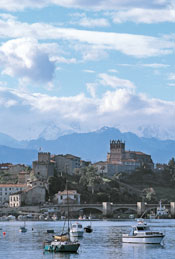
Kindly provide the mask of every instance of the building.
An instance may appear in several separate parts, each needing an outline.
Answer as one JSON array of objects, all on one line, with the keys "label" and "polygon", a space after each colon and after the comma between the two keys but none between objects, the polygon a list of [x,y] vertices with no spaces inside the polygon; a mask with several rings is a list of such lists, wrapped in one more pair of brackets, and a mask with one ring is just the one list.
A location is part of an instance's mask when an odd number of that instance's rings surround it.
[{"label": "building", "polygon": [[154,168],[154,164],[151,158],[151,156],[142,152],[132,151],[126,151],[125,148],[125,143],[119,140],[115,141],[116,140],[112,140],[111,142],[110,140],[110,151],[107,155],[107,161],[103,162],[103,161],[96,163],[94,165],[97,169],[97,173],[102,173],[111,176],[119,172],[131,172],[137,169],[138,168],[147,168],[153,170]]},{"label": "building", "polygon": [[137,168],[141,167],[148,168],[152,170],[154,169],[154,165],[150,155],[146,154],[142,152],[132,151],[125,151],[125,143],[119,140],[115,141],[116,140],[112,140],[111,142],[110,140],[110,153],[107,154],[107,163],[110,164],[120,165],[125,166],[134,170]]},{"label": "building", "polygon": [[25,190],[27,187],[27,185],[25,184],[0,184],[0,205],[2,205],[8,202],[9,202],[9,197],[10,195],[19,191]]},{"label": "building", "polygon": [[44,152],[39,152],[38,155],[38,161],[33,161],[32,167],[33,167],[34,174],[38,179],[45,180],[49,177],[54,175],[54,171],[55,163],[54,161],[51,161],[50,153]]},{"label": "building", "polygon": [[13,165],[10,163],[1,163],[0,166],[0,173],[3,172],[5,172],[9,170],[9,168]]},{"label": "building", "polygon": [[71,204],[80,204],[80,196],[79,192],[78,194],[76,190],[65,190],[62,192],[58,192],[58,204],[67,204],[69,202]]},{"label": "building", "polygon": [[34,186],[36,187],[31,187],[21,191],[14,193],[9,196],[9,206],[12,207],[30,206],[34,206],[39,205],[44,203],[46,199],[46,191],[45,187],[41,186]]},{"label": "building", "polygon": [[18,183],[21,184],[26,184],[27,182],[30,178],[30,172],[28,171],[22,171],[18,173]]},{"label": "building", "polygon": [[65,154],[67,155],[56,155],[51,158],[55,161],[55,166],[57,171],[61,173],[64,172],[64,173],[73,174],[75,169],[78,168],[80,168],[80,157],[75,156],[70,154]]}]

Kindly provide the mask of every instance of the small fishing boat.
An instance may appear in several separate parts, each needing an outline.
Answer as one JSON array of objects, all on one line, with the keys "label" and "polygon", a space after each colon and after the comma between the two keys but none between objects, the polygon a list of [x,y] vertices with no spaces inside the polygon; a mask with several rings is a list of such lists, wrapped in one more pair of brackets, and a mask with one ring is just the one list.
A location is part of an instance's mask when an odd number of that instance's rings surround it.
[{"label": "small fishing boat", "polygon": [[75,222],[77,223],[73,223],[71,226],[70,231],[70,235],[74,237],[83,237],[84,230],[82,224]]},{"label": "small fishing boat", "polygon": [[145,221],[144,223],[144,221],[141,218],[134,227],[133,225],[130,233],[128,234],[123,234],[122,237],[122,242],[127,243],[135,243],[152,244],[161,244],[161,243],[163,240],[165,235],[161,232],[157,231],[152,231]]},{"label": "small fishing boat", "polygon": [[87,225],[89,226],[84,227],[84,231],[88,233],[91,233],[93,230],[91,226],[92,225]]},{"label": "small fishing boat", "polygon": [[19,231],[23,233],[27,232],[27,227],[26,229],[25,221],[23,226],[20,226],[20,227]]}]

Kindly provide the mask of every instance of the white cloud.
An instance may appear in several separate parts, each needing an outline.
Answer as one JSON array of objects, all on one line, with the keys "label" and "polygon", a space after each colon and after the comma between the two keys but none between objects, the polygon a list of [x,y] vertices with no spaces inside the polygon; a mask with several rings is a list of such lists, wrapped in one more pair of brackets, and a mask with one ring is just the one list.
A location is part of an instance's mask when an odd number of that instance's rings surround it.
[{"label": "white cloud", "polygon": [[170,0],[155,0],[151,1],[145,0],[139,1],[141,0],[107,0],[109,1],[103,0],[51,0],[22,0],[24,1],[18,0],[1,0],[0,3],[0,9],[4,9],[6,10],[13,11],[22,10],[26,8],[41,8],[46,7],[52,5],[56,5],[65,7],[70,8],[75,8],[91,10],[97,11],[98,10],[112,10],[120,8],[136,7],[139,8],[165,8],[170,5],[172,1]]},{"label": "white cloud", "polygon": [[118,73],[118,70],[114,69],[109,69],[108,72],[113,73]]},{"label": "white cloud", "polygon": [[175,22],[175,5],[171,5],[173,6],[169,6],[169,8],[165,9],[142,9],[140,8],[124,10],[117,11],[116,13],[112,15],[113,17],[113,21],[116,23],[121,23],[130,21],[136,23],[144,23],[149,24],[153,23],[170,22]]},{"label": "white cloud", "polygon": [[174,81],[175,79],[175,73],[170,73],[168,76],[168,80]]},{"label": "white cloud", "polygon": [[167,64],[155,63],[152,63],[148,64],[138,64],[144,67],[157,68],[166,68],[170,66]]},{"label": "white cloud", "polygon": [[52,80],[54,72],[55,67],[53,62],[49,60],[48,54],[42,49],[42,45],[39,45],[36,40],[29,38],[24,38],[20,39],[11,40],[3,44],[0,48],[0,56],[1,66],[3,66],[3,73],[11,76],[21,78],[21,79],[25,78],[30,80],[44,82],[48,82]]},{"label": "white cloud", "polygon": [[[71,129],[70,125],[75,124],[80,125],[81,131],[85,132],[107,126],[119,127],[120,130],[131,131],[139,134],[138,128],[151,125],[154,120],[154,125],[160,128],[160,132],[165,128],[172,132],[172,137],[175,137],[175,129],[174,118],[175,102],[164,101],[157,99],[150,99],[146,96],[142,94],[137,94],[127,89],[116,89],[112,91],[108,91],[100,98],[93,96],[93,98],[88,98],[83,94],[70,97],[58,97],[35,93],[34,95],[26,92],[9,89],[5,89],[1,87],[0,90],[0,110],[1,108],[0,118],[1,132],[3,132],[19,139],[30,138],[35,138],[43,131],[48,124],[52,125],[53,124],[62,129]],[[158,137],[164,137],[162,134]]]},{"label": "white cloud", "polygon": [[84,70],[83,71],[83,72],[88,73],[95,73],[95,71],[93,70],[86,69]]},{"label": "white cloud", "polygon": [[122,79],[118,77],[109,75],[104,73],[103,73],[99,74],[99,76],[100,80],[99,80],[102,85],[107,86],[111,86],[113,88],[122,88],[135,89],[135,88],[134,84],[130,81],[125,79]]},{"label": "white cloud", "polygon": [[52,2],[61,6],[67,7],[70,8],[76,8],[94,10],[108,10],[113,9],[111,10],[122,8],[136,7],[149,8],[164,8],[169,5],[172,1],[170,0],[155,0],[151,1],[145,0],[139,1],[141,0],[107,0],[109,1],[103,0],[57,0],[52,0]]},{"label": "white cloud", "polygon": [[50,40],[59,40],[61,45],[62,40],[66,40],[71,42],[71,46],[73,46],[73,43],[79,44],[79,48],[86,44],[86,49],[90,51],[84,51],[85,45],[82,52],[84,60],[98,59],[101,55],[106,55],[105,52],[111,50],[120,52],[126,55],[130,55],[138,58],[156,56],[169,54],[173,52],[174,44],[173,40],[168,39],[159,37],[154,37],[142,35],[131,34],[121,33],[105,32],[93,31],[81,30],[69,28],[61,28],[52,26],[47,24],[37,23],[31,24],[23,23],[13,20],[7,20],[0,19],[0,37],[3,38],[7,37],[11,38],[30,37],[34,37],[39,40],[49,39]]},{"label": "white cloud", "polygon": [[[79,17],[78,15],[78,19],[75,20],[70,23],[75,24],[76,24],[83,27],[90,27],[88,28],[95,27],[108,27],[110,25],[107,19],[103,18],[92,18],[88,17],[84,14],[83,14]],[[76,17],[77,19],[77,16]]]},{"label": "white cloud", "polygon": [[91,96],[94,98],[96,97],[96,89],[98,86],[98,84],[96,83],[88,83],[86,84],[87,88],[87,89]]},{"label": "white cloud", "polygon": [[173,87],[175,87],[175,83],[169,83],[168,86]]}]

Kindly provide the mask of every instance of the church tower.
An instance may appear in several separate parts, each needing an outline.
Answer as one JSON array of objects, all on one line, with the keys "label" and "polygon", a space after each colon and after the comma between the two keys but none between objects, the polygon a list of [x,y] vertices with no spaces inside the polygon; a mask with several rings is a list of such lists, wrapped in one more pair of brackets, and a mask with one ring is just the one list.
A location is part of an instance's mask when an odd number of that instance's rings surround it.
[{"label": "church tower", "polygon": [[121,164],[122,162],[123,157],[124,159],[125,153],[125,143],[119,140],[115,141],[116,140],[112,140],[111,142],[110,140],[110,153],[107,154],[107,162],[110,164]]}]

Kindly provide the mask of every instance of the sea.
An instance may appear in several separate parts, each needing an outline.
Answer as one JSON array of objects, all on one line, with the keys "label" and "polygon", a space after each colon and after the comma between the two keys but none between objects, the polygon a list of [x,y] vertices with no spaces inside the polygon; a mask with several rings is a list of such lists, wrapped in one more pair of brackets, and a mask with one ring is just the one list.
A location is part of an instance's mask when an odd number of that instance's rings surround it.
[{"label": "sea", "polygon": [[[96,220],[92,221],[93,233],[84,233],[83,238],[79,239],[80,247],[77,254],[57,253],[44,252],[43,245],[43,240],[50,238],[51,234],[47,234],[47,230],[54,230],[55,233],[60,233],[62,230],[64,222],[62,221],[26,221],[27,232],[23,233],[19,232],[19,228],[24,224],[20,221],[8,221],[0,222],[0,259],[59,259],[57,258],[66,259],[140,259],[175,259],[175,219],[152,219],[147,221],[153,230],[165,232],[165,238],[162,245],[134,244],[123,244],[121,237],[123,233],[128,233],[135,222],[134,220],[127,221],[103,220]],[[87,226],[90,223],[87,221],[81,221],[83,227]]]}]

